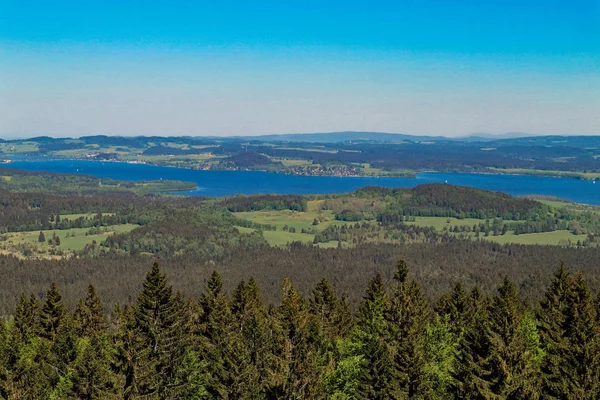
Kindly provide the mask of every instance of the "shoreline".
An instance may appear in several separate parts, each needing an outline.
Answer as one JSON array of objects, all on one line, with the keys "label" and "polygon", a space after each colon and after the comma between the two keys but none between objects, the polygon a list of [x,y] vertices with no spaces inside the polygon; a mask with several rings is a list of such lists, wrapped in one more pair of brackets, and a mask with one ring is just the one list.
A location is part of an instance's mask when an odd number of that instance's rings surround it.
[{"label": "shoreline", "polygon": [[85,161],[101,163],[105,162],[130,164],[135,165],[144,165],[158,167],[176,168],[197,171],[221,171],[244,172],[262,172],[285,175],[309,177],[327,177],[350,178],[372,178],[383,179],[387,178],[398,179],[417,179],[419,174],[430,173],[448,173],[482,175],[495,175],[526,176],[556,178],[560,178],[594,182],[600,179],[600,171],[596,177],[589,177],[583,176],[584,172],[566,171],[533,171],[529,173],[526,171],[507,171],[500,168],[486,171],[460,171],[456,170],[444,171],[428,170],[416,171],[411,175],[345,175],[323,174],[307,175],[290,173],[283,171],[275,171],[264,169],[220,169],[216,168],[206,169],[183,166],[167,165],[163,165],[145,161],[109,160],[98,160],[86,158],[65,158],[53,156],[32,156],[32,159],[26,158],[11,159],[11,158],[0,160],[0,164],[8,164],[18,161],[30,162],[35,161]]}]

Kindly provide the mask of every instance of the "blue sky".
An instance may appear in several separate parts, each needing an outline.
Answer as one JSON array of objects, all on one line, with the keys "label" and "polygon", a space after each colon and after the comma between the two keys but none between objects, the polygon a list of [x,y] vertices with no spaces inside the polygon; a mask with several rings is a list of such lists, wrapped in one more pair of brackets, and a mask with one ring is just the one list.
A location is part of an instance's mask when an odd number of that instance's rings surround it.
[{"label": "blue sky", "polygon": [[215,2],[193,1],[104,1],[100,2],[0,0],[0,136],[38,135],[75,136],[91,134],[224,135],[365,130],[454,136],[467,133],[521,131],[535,133],[600,134],[600,1],[470,1],[397,1],[393,2],[311,1]]}]

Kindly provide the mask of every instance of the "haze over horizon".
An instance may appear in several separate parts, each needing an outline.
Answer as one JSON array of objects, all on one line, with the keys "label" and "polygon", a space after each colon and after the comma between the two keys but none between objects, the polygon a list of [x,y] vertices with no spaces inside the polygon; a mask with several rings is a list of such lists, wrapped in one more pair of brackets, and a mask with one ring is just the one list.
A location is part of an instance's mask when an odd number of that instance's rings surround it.
[{"label": "haze over horizon", "polygon": [[237,136],[320,132],[367,131],[455,137],[476,133],[528,132],[534,134],[600,134],[600,3],[593,0],[560,1],[442,2],[433,0],[396,2],[306,2],[295,4],[267,1],[256,4],[235,1],[218,3],[150,1],[138,4],[108,1],[96,5],[66,0],[59,4],[42,2],[24,3],[10,0],[0,2],[0,138],[40,136],[70,137],[90,135]]}]

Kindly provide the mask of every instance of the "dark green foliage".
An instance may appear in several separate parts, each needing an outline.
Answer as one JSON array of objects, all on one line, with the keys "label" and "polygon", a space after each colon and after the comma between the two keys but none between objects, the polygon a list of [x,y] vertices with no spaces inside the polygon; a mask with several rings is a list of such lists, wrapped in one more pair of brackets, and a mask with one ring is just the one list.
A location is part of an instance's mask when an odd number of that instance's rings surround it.
[{"label": "dark green foliage", "polygon": [[276,312],[278,323],[277,327],[279,350],[281,355],[280,360],[282,371],[282,381],[274,388],[273,393],[284,398],[295,399],[314,399],[321,398],[323,390],[319,377],[320,373],[318,366],[318,345],[320,341],[319,334],[315,329],[306,301],[297,291],[289,280],[285,279],[282,286],[282,300]]},{"label": "dark green foliage", "polygon": [[207,366],[206,387],[209,398],[228,398],[236,366],[231,355],[231,349],[228,345],[231,337],[231,330],[233,320],[228,302],[223,289],[221,277],[217,272],[213,271],[198,302],[199,312],[196,334],[199,338],[198,348]]},{"label": "dark green foliage", "polygon": [[92,337],[103,334],[106,330],[106,321],[101,300],[97,294],[93,285],[89,285],[87,291],[86,299],[80,302],[74,313],[74,318],[79,331],[79,335]]},{"label": "dark green foliage", "polygon": [[421,398],[425,395],[427,384],[424,380],[425,376],[424,370],[425,364],[423,349],[423,336],[429,313],[427,304],[422,295],[421,290],[416,282],[408,280],[408,266],[404,260],[399,260],[395,274],[389,310],[387,316],[390,332],[390,337],[395,346],[394,359],[394,365],[399,386],[405,398]]},{"label": "dark green foliage", "polygon": [[133,313],[134,321],[134,332],[139,338],[137,351],[140,357],[135,373],[135,380],[130,387],[126,388],[125,392],[134,395],[152,395],[162,399],[172,398],[178,393],[179,387],[178,377],[180,368],[189,344],[189,327],[185,312],[186,305],[180,295],[173,293],[172,287],[167,285],[167,279],[160,271],[156,262],[151,271],[147,274],[142,291],[138,297]]},{"label": "dark green foliage", "polygon": [[588,285],[581,273],[572,278],[566,271],[562,264],[560,269],[556,271],[554,279],[541,304],[540,318],[542,322],[541,336],[543,346],[547,354],[543,367],[544,387],[552,398],[583,399],[592,399],[600,393],[600,348],[599,327],[597,315]]},{"label": "dark green foliage", "polygon": [[389,328],[386,318],[386,313],[389,307],[389,300],[386,288],[383,282],[381,274],[377,274],[369,283],[366,293],[358,311],[356,328],[353,334],[353,338],[362,360],[362,366],[359,377],[359,386],[357,392],[357,398],[364,399],[401,399],[401,389],[396,378],[396,369],[394,363],[394,346],[389,340]]},{"label": "dark green foliage", "polygon": [[257,196],[237,196],[228,198],[221,203],[231,212],[243,212],[265,210],[283,210],[306,211],[306,198],[298,195],[259,195]]},{"label": "dark green foliage", "polygon": [[59,327],[63,320],[65,313],[65,309],[60,292],[58,290],[55,283],[52,283],[46,295],[45,301],[42,307],[40,317],[41,332],[43,337],[50,340],[54,340],[58,332]]},{"label": "dark green foliage", "polygon": [[39,301],[36,296],[32,294],[29,298],[22,294],[19,299],[14,316],[14,326],[19,336],[20,340],[25,341],[34,336],[39,335],[41,331],[40,320],[40,306]]},{"label": "dark green foliage", "polygon": [[489,382],[490,388],[494,394],[510,398],[534,399],[539,397],[539,369],[543,356],[540,344],[539,334],[537,330],[537,321],[525,313],[522,306],[516,289],[513,283],[505,278],[492,302],[490,309],[490,319],[489,330],[487,334],[491,349],[490,358],[484,366],[490,371]]},{"label": "dark green foliage", "polygon": [[221,275],[213,271],[196,303],[174,292],[156,263],[148,273],[134,305],[116,308],[108,317],[103,311],[101,299],[90,284],[85,297],[72,312],[65,308],[56,285],[51,286],[41,307],[36,296],[20,296],[13,316],[0,324],[0,397],[10,399],[64,398],[85,399],[382,399],[515,399],[597,399],[600,394],[600,331],[597,306],[582,275],[571,276],[562,266],[557,270],[536,314],[522,302],[515,285],[505,277],[494,296],[488,299],[476,287],[468,294],[460,283],[437,301],[435,309],[430,309],[404,260],[397,264],[392,283],[387,285],[380,273],[370,280],[356,315],[352,315],[347,301],[337,295],[333,285],[324,277],[313,287],[308,302],[288,278],[283,282],[279,306],[266,308],[255,278],[239,282],[230,299],[225,293]]}]

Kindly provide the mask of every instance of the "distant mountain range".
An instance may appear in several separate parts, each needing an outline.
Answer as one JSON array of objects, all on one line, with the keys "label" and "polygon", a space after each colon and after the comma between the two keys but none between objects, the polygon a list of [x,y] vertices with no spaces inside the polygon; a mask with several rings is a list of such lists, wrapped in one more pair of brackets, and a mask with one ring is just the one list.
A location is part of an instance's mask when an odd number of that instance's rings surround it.
[{"label": "distant mountain range", "polygon": [[[467,143],[488,142],[498,142],[504,144],[513,143],[521,145],[556,145],[560,143],[577,147],[596,146],[600,141],[600,135],[552,135],[534,134],[519,132],[510,132],[498,134],[480,133],[475,133],[457,137],[416,135],[384,132],[352,131],[344,131],[341,132],[305,133],[283,134],[274,134],[247,136],[167,136],[163,137],[157,136],[111,136],[103,135],[83,136],[79,139],[102,139],[106,141],[113,141],[119,138],[126,142],[148,139],[181,138],[194,141],[210,140],[215,141],[246,141],[300,143],[344,143],[355,142],[392,143],[463,142]],[[34,141],[40,143],[52,143],[56,141],[68,140],[70,138],[54,138],[47,136],[38,136],[31,138],[0,138],[0,142]]]},{"label": "distant mountain range", "polygon": [[491,141],[505,139],[511,139],[527,137],[531,137],[535,135],[518,132],[511,132],[499,134],[476,133],[460,137],[428,136],[393,133],[377,132],[347,131],[342,132],[316,133],[276,134],[253,136],[240,136],[235,138],[247,140],[297,142],[328,143],[350,142],[359,141],[363,142],[367,141],[380,142],[428,142],[451,141]]},{"label": "distant mountain range", "polygon": [[327,143],[332,143],[356,141],[396,142],[409,141],[414,142],[447,140],[449,139],[441,136],[417,136],[404,134],[377,132],[367,132],[348,131],[344,132],[314,133],[280,134],[263,135],[247,137],[238,137],[239,139],[269,141],[300,142]]}]

